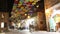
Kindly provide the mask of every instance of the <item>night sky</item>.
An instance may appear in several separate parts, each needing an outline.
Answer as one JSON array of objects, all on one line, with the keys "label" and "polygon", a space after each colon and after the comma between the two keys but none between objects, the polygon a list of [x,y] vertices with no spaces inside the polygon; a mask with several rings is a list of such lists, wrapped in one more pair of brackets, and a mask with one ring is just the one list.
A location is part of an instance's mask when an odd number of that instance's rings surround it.
[{"label": "night sky", "polygon": [[7,0],[0,0],[0,11],[5,10],[6,12],[7,6]]},{"label": "night sky", "polygon": [[12,8],[14,1],[15,0],[0,0],[0,11],[9,11],[10,12]]}]

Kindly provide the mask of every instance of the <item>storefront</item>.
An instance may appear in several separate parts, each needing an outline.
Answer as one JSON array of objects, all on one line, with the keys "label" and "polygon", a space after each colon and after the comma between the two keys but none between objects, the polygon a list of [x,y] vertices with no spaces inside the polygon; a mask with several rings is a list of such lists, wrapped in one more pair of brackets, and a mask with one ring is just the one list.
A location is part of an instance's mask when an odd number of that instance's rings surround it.
[{"label": "storefront", "polygon": [[8,30],[9,20],[9,12],[6,12],[0,11],[0,31],[3,32],[7,30]]},{"label": "storefront", "polygon": [[[55,5],[50,8],[46,9],[45,13],[46,15],[46,19],[47,25],[49,28],[50,31],[58,31],[56,29],[56,25],[59,21],[60,23],[60,3],[59,3]],[[48,24],[49,24],[50,25],[48,25]]]}]

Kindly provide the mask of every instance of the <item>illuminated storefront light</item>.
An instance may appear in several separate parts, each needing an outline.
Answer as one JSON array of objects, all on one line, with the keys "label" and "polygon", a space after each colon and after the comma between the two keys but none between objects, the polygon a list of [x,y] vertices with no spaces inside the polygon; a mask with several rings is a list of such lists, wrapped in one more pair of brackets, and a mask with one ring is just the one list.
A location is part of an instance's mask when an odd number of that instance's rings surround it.
[{"label": "illuminated storefront light", "polygon": [[20,23],[16,24],[18,25],[18,29],[19,28],[21,24]]},{"label": "illuminated storefront light", "polygon": [[[57,4],[56,5],[51,7],[47,9],[45,9],[46,19],[47,24],[48,22],[47,27],[47,28],[51,29],[49,30],[52,31],[52,28],[55,32],[56,30],[56,23],[60,22],[60,9],[56,9],[60,7],[60,3],[59,3]],[[48,26],[48,24],[49,24],[49,25]],[[49,28],[49,27],[50,27],[51,28]]]},{"label": "illuminated storefront light", "polygon": [[36,25],[33,23],[36,23],[36,17],[32,17],[34,18],[26,19],[25,24],[26,22],[25,27],[27,27],[29,28],[29,25]]}]

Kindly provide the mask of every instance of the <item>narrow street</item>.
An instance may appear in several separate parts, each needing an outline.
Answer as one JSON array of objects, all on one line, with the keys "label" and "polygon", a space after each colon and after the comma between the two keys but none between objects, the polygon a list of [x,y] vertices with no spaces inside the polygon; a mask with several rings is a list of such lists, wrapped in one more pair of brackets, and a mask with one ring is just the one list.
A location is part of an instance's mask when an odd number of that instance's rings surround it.
[{"label": "narrow street", "polygon": [[20,31],[16,30],[11,30],[11,31],[4,34],[31,34],[29,31],[25,30],[21,31],[23,30]]},{"label": "narrow street", "polygon": [[11,32],[4,33],[7,34],[60,34],[60,32],[52,32],[40,31],[30,32],[27,30],[20,31],[14,30],[9,31]]}]

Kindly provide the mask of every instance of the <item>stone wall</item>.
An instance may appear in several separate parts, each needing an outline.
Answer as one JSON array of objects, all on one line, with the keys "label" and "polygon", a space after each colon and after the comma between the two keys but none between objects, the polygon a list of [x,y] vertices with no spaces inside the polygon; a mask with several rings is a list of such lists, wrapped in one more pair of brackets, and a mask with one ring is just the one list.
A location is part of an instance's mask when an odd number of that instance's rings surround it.
[{"label": "stone wall", "polygon": [[[0,32],[2,32],[3,30],[3,32],[8,30],[9,20],[9,13],[7,12],[0,11]],[[1,22],[4,22],[4,28],[1,28]],[[4,17],[3,19],[2,17],[2,13]]]},{"label": "stone wall", "polygon": [[42,31],[46,30],[46,22],[45,13],[43,11],[45,10],[41,10],[41,12],[37,12],[37,20],[38,28],[37,26],[38,30],[44,30]]}]

